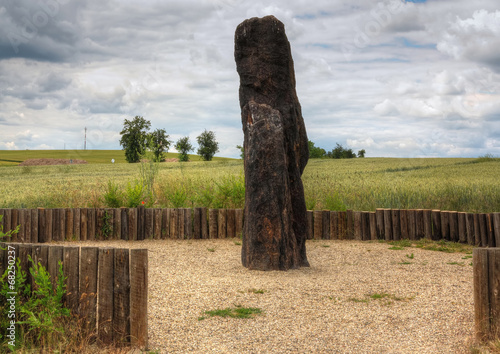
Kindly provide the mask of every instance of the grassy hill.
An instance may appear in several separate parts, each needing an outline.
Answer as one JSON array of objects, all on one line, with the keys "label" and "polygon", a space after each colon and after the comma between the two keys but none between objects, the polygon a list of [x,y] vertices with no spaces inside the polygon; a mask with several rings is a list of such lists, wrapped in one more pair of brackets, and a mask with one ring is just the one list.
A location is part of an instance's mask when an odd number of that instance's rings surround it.
[{"label": "grassy hill", "polygon": [[[125,159],[125,155],[123,150],[0,150],[0,166],[16,166],[20,163],[28,159],[48,158],[63,159],[75,159],[86,160],[89,164],[102,163],[111,163],[112,158],[117,163],[128,163]],[[165,158],[177,158],[178,154],[176,153],[167,153]],[[202,159],[197,155],[190,155],[190,159],[193,161],[199,161]],[[224,160],[227,158],[218,157],[214,157],[214,160]]]}]

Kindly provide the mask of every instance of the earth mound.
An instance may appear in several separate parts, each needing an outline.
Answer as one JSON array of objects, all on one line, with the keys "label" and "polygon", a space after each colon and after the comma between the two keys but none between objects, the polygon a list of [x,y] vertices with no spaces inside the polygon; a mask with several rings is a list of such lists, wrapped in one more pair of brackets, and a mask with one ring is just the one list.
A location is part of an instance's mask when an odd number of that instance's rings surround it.
[{"label": "earth mound", "polygon": [[87,164],[87,161],[83,160],[73,159],[64,159],[44,158],[38,158],[34,159],[28,159],[19,164],[19,166],[36,166],[43,165],[41,166],[53,165],[57,165],[78,164]]}]

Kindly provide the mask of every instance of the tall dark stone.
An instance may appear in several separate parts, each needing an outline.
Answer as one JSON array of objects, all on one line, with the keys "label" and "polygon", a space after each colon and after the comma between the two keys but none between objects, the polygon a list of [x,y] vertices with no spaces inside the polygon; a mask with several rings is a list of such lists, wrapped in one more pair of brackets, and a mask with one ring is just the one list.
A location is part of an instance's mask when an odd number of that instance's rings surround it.
[{"label": "tall dark stone", "polygon": [[261,18],[252,18],[245,21],[237,27],[235,35],[235,58],[240,80],[239,94],[244,135],[244,155],[246,196],[242,254],[242,264],[250,269],[269,270],[285,270],[309,265],[306,254],[305,244],[307,232],[307,217],[303,186],[301,177],[308,160],[308,141],[300,105],[296,94],[294,68],[290,47],[283,24],[273,16]]}]

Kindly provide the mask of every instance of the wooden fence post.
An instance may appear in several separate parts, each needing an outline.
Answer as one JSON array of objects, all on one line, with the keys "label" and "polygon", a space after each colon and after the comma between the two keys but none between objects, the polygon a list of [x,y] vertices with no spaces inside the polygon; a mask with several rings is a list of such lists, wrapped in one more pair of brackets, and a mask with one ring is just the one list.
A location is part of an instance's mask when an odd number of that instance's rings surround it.
[{"label": "wooden fence post", "polygon": [[322,239],[330,240],[330,211],[328,210],[323,210],[322,215]]},{"label": "wooden fence post", "polygon": [[376,212],[370,212],[369,215],[370,236],[370,240],[377,240],[378,238],[377,231],[377,227]]},{"label": "wooden fence post", "polygon": [[419,240],[423,238],[424,238],[424,213],[423,209],[417,209],[416,212],[416,239]]},{"label": "wooden fence post", "polygon": [[114,286],[113,309],[113,327],[114,331],[113,336],[116,344],[129,342],[130,326],[130,305],[129,288],[130,284],[129,265],[129,249],[115,249],[114,260]]},{"label": "wooden fence post", "polygon": [[376,220],[377,226],[376,224],[377,230],[377,238],[380,239],[384,239],[385,237],[384,216],[384,209],[380,208],[377,208],[375,212],[376,214]]},{"label": "wooden fence post", "polygon": [[479,223],[479,214],[475,213],[476,214],[473,214],[474,233],[474,241],[476,246],[481,246],[482,241],[481,236],[480,228]]},{"label": "wooden fence post", "polygon": [[174,208],[171,208],[170,211],[170,218],[169,222],[170,230],[170,238],[174,239],[177,238],[178,238],[178,214],[177,212],[178,210]]},{"label": "wooden fence post", "polygon": [[47,270],[50,275],[50,279],[53,289],[56,289],[57,285],[57,281],[59,273],[59,262],[63,262],[64,258],[63,257],[63,246],[50,246],[48,250],[48,265]]},{"label": "wooden fence post", "polygon": [[132,208],[128,209],[128,215],[127,217],[128,221],[127,226],[128,224],[127,230],[128,228],[128,240],[133,241],[137,241],[138,239],[138,222],[137,218],[138,216],[138,212],[137,208]]},{"label": "wooden fence post", "polygon": [[482,213],[481,212],[478,216],[479,229],[480,231],[481,247],[488,247],[489,245],[488,238],[487,225],[487,221],[486,214]]},{"label": "wooden fence post", "polygon": [[235,230],[235,220],[236,216],[235,209],[228,209],[227,212],[227,236],[228,238],[232,238],[236,237]]},{"label": "wooden fence post", "polygon": [[331,211],[330,214],[330,239],[334,240],[338,240],[339,239],[338,230],[338,212],[336,211]]},{"label": "wooden fence post", "polygon": [[121,221],[121,230],[120,232],[122,241],[123,240],[129,240],[130,238],[128,226],[128,214],[129,216],[128,208],[121,207],[120,209]]},{"label": "wooden fence post", "polygon": [[167,239],[170,238],[170,209],[166,208],[164,209],[162,209],[162,234],[161,238],[163,239]]},{"label": "wooden fence post", "polygon": [[92,241],[96,240],[96,236],[97,232],[96,225],[97,210],[94,208],[89,208],[87,211],[88,222],[87,239]]},{"label": "wooden fence post", "polygon": [[440,210],[433,210],[431,211],[432,225],[432,240],[436,241],[440,239],[441,235],[441,225]]},{"label": "wooden fence post", "polygon": [[148,209],[144,209],[144,235],[142,239],[143,240],[149,239],[153,239],[154,237],[154,209],[150,208],[146,208]]},{"label": "wooden fence post", "polygon": [[178,219],[178,223],[177,228],[178,232],[177,237],[179,239],[185,239],[186,234],[185,231],[185,209],[183,208],[179,208],[177,209]]},{"label": "wooden fence post", "polygon": [[70,241],[73,239],[74,235],[74,209],[70,208],[66,209],[64,209],[65,215],[65,239],[66,241]]},{"label": "wooden fence post", "polygon": [[497,247],[500,247],[500,213],[493,213],[492,215],[492,219],[493,225],[492,225],[494,233],[495,240]]},{"label": "wooden fence post", "polygon": [[400,217],[400,213],[399,209],[391,209],[392,223],[392,234],[393,240],[400,240],[401,238],[401,232]]},{"label": "wooden fence post", "polygon": [[481,341],[487,339],[495,339],[499,337],[500,333],[500,248],[475,248],[473,251],[474,299],[475,321],[475,326],[476,338]]},{"label": "wooden fence post", "polygon": [[464,212],[459,212],[458,215],[458,238],[459,242],[463,243],[467,243],[467,239],[466,220],[466,213]]},{"label": "wooden fence post", "polygon": [[400,223],[401,235],[401,239],[409,239],[408,228],[408,211],[404,209],[403,209],[399,211],[400,213]]},{"label": "wooden fence post", "polygon": [[449,217],[450,237],[450,241],[457,242],[459,241],[458,228],[458,212],[456,211],[450,211],[449,213]]},{"label": "wooden fence post", "polygon": [[488,241],[489,247],[496,247],[500,246],[496,243],[494,232],[493,218],[492,220],[493,214],[489,213],[490,214],[486,214],[487,222],[486,228],[487,228]]},{"label": "wooden fence post", "polygon": [[227,236],[227,210],[225,209],[219,209],[218,212],[218,238],[226,238]]},{"label": "wooden fence post", "polygon": [[408,223],[408,235],[410,240],[417,240],[417,214],[416,210],[412,209],[408,210],[407,209]]},{"label": "wooden fence post", "polygon": [[113,343],[113,303],[114,259],[114,248],[99,248],[98,255],[98,271],[99,277],[98,282],[99,286],[98,303],[98,338],[104,345]]},{"label": "wooden fence post", "polygon": [[131,249],[130,281],[130,333],[131,345],[145,349],[148,344],[148,273],[148,249]]},{"label": "wooden fence post", "polygon": [[86,208],[81,208],[80,225],[80,240],[82,241],[86,241],[88,236],[88,209]]},{"label": "wooden fence post", "polygon": [[[235,219],[235,227],[236,237],[242,237],[243,229],[243,209],[236,209],[235,214],[236,212]],[[204,220],[202,217],[203,222],[206,223],[206,212],[205,215]]]},{"label": "wooden fence post", "polygon": [[192,214],[193,210],[190,208],[185,208],[184,215],[184,220],[185,224],[184,229],[185,236],[188,240],[193,238],[193,221]]},{"label": "wooden fence post", "polygon": [[322,219],[322,211],[316,210],[315,210],[313,214],[314,218],[314,232],[313,236],[315,240],[317,240],[321,239],[322,235],[323,220]]},{"label": "wooden fence post", "polygon": [[80,247],[64,247],[63,260],[63,272],[66,279],[66,295],[65,300],[67,308],[69,308],[72,313],[78,313],[79,301],[80,296],[79,289],[79,279],[80,271],[79,273],[80,257]]},{"label": "wooden fence post", "polygon": [[24,210],[26,209],[16,209],[14,214],[13,212],[13,217],[12,224],[15,226],[20,226],[19,230],[16,236],[16,242],[19,242],[24,243],[25,241],[25,226],[23,221],[24,217]]},{"label": "wooden fence post", "polygon": [[433,238],[432,237],[432,211],[428,209],[424,209],[423,212],[424,232],[424,238],[429,239]]},{"label": "wooden fence post", "polygon": [[136,213],[136,220],[137,224],[136,229],[137,230],[136,235],[137,237],[133,239],[136,240],[144,240],[145,236],[146,217],[145,213],[145,209],[143,205],[141,205],[136,208],[135,207]]},{"label": "wooden fence post", "polygon": [[121,238],[121,232],[122,228],[121,209],[115,208],[110,210],[113,214],[113,228],[112,239],[115,240],[120,240]]},{"label": "wooden fence post", "polygon": [[217,238],[218,234],[217,219],[218,221],[218,210],[216,209],[209,209],[209,239],[213,239]]},{"label": "wooden fence post", "polygon": [[39,241],[39,225],[38,227],[39,222],[38,220],[39,214],[38,209],[32,209],[31,216],[31,221],[32,225],[31,232],[32,230],[31,238],[31,242],[34,243],[38,243]]},{"label": "wooden fence post", "polygon": [[472,213],[466,213],[466,226],[467,240],[467,244],[474,246],[475,244],[474,225],[474,217]]},{"label": "wooden fence post", "polygon": [[345,229],[346,238],[349,239],[353,239],[354,237],[354,228],[353,215],[353,211],[351,210],[347,210],[345,213]]},{"label": "wooden fence post", "polygon": [[370,230],[370,213],[368,212],[363,211],[362,213],[361,211],[361,222],[362,222],[361,227],[361,231],[362,241],[366,241],[371,239]]},{"label": "wooden fence post", "polygon": [[154,208],[156,209],[153,209],[154,217],[153,215],[154,220],[153,231],[154,239],[158,240],[161,239],[162,233],[162,209],[158,208]]},{"label": "wooden fence post", "polygon": [[448,241],[450,240],[449,211],[441,211],[440,215],[441,217],[441,238]]},{"label": "wooden fence post", "polygon": [[194,239],[200,239],[202,238],[201,233],[201,212],[202,208],[198,207],[196,208],[194,208],[193,219],[193,226],[194,232],[193,230]]},{"label": "wooden fence post", "polygon": [[[10,225],[11,223],[10,229],[15,229],[19,224],[19,210],[17,209],[10,209],[11,216],[10,219]],[[12,235],[10,239],[11,242],[18,242],[19,240],[19,234],[17,233]]]},{"label": "wooden fence post", "polygon": [[100,240],[100,241],[104,240],[104,228],[105,210],[102,208],[98,208],[95,213],[96,217],[95,223],[96,227],[96,233],[95,231],[96,236],[95,240]]},{"label": "wooden fence post", "polygon": [[83,325],[84,333],[93,334],[96,328],[96,316],[97,294],[98,257],[98,247],[81,247],[80,280],[80,300],[79,315],[85,319]]},{"label": "wooden fence post", "polygon": [[384,214],[384,231],[385,239],[386,241],[390,241],[393,240],[392,233],[392,218],[391,209],[387,209],[387,208],[383,210]]},{"label": "wooden fence post", "polygon": [[[354,239],[357,240],[362,240],[362,216],[360,211],[355,211],[353,212],[354,232]],[[316,221],[315,224],[316,226]]]}]

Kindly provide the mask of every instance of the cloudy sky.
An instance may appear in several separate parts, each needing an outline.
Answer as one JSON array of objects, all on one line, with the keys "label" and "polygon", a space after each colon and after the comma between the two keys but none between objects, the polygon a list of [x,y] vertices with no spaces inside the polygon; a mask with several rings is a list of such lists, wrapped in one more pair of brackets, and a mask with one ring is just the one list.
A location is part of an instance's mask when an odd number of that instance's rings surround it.
[{"label": "cloudy sky", "polygon": [[124,119],[139,115],[151,121],[153,128],[165,128],[173,141],[189,134],[192,142],[204,129],[213,130],[220,144],[219,156],[238,157],[236,146],[243,142],[238,97],[239,80],[234,61],[234,30],[246,18],[272,14],[284,22],[294,58],[298,92],[309,139],[329,151],[338,143],[356,150],[365,149],[368,157],[476,157],[487,153],[500,156],[500,5],[498,0],[419,0],[405,2],[400,0],[320,0],[314,1],[292,0],[273,1],[213,0],[119,1],[97,0],[0,0],[0,149],[82,149],[87,126],[87,148],[92,149],[120,149],[119,138]]}]

